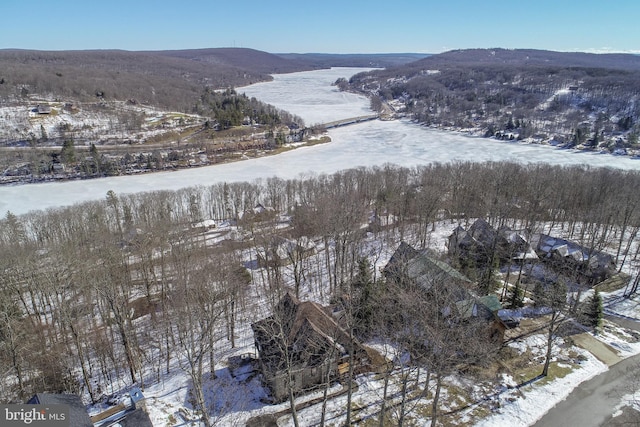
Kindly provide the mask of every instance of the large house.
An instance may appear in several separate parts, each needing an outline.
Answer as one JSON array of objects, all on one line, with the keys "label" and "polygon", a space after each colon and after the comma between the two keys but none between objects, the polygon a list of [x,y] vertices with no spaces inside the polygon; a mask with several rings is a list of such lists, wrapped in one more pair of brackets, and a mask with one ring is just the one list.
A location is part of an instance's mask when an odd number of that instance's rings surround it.
[{"label": "large house", "polygon": [[383,270],[386,279],[400,286],[415,286],[428,297],[439,295],[447,295],[446,299],[441,299],[445,305],[439,309],[458,321],[467,322],[479,322],[486,325],[487,338],[492,342],[498,345],[502,344],[506,327],[503,321],[498,317],[498,311],[502,308],[497,297],[493,295],[481,296],[475,295],[473,291],[475,284],[465,276],[445,262],[434,257],[427,251],[418,251],[403,241]]},{"label": "large house", "polygon": [[543,234],[537,234],[531,239],[540,258],[554,270],[563,275],[568,276],[579,283],[592,286],[612,276],[616,271],[616,266],[614,257],[607,253],[583,246],[575,242],[550,236]]},{"label": "large house", "polygon": [[354,369],[356,373],[368,370],[370,357],[367,350],[339,324],[331,309],[310,301],[300,301],[288,290],[274,310],[273,315],[257,322],[252,325],[261,370],[266,384],[271,391],[273,400],[277,402],[285,400],[291,391],[295,394],[311,389],[343,375],[348,371],[350,361],[355,362]]},{"label": "large house", "polygon": [[491,267],[496,261],[502,265],[540,260],[556,275],[564,276],[566,280],[588,286],[592,286],[612,276],[616,271],[615,261],[613,256],[604,252],[583,246],[575,242],[539,233],[531,235],[529,242],[521,234],[506,227],[495,229],[482,219],[477,219],[467,230],[460,226],[455,229],[448,239],[448,251],[450,256],[455,258],[461,265],[479,268]]},{"label": "large house", "polygon": [[480,267],[491,265],[494,260],[498,260],[501,264],[539,259],[536,253],[522,234],[507,227],[494,228],[483,219],[478,219],[466,230],[459,225],[449,237],[448,246],[449,255],[456,257],[465,264],[471,262]]}]

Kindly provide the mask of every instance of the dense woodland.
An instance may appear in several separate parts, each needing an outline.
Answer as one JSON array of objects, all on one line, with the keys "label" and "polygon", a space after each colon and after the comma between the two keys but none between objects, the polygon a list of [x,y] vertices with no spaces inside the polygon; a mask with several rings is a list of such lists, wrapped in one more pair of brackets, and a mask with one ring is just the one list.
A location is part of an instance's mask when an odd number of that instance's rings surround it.
[{"label": "dense woodland", "polygon": [[[0,50],[0,59],[3,64],[0,79],[0,98],[6,103],[18,104],[30,95],[67,101],[86,102],[99,98],[109,101],[117,100],[124,101],[131,99],[143,104],[156,106],[175,111],[190,112],[205,87],[220,89],[245,85],[270,79],[269,73],[279,69],[273,62],[287,63],[283,59],[273,56],[271,68],[262,67],[259,72],[237,65],[234,59],[243,58],[244,64],[267,62],[261,52],[242,49],[218,52],[225,55],[217,61],[204,61],[203,57],[215,58],[217,50],[212,48],[207,55],[184,51],[192,55],[186,58],[167,52],[91,51],[62,51],[58,52],[42,51]],[[290,70],[306,69],[299,66]]]},{"label": "dense woodland", "polygon": [[[635,266],[639,256],[636,239],[640,226],[640,173],[614,170],[505,163],[456,163],[423,166],[411,169],[393,166],[352,170],[300,180],[269,179],[252,183],[233,183],[130,195],[107,194],[103,200],[19,216],[8,213],[0,222],[0,381],[0,399],[15,402],[39,391],[81,392],[88,401],[135,383],[144,386],[162,381],[163,376],[181,368],[193,379],[193,408],[204,408],[203,380],[236,346],[252,348],[245,328],[268,314],[287,286],[298,296],[311,296],[323,302],[346,300],[352,333],[364,339],[388,340],[409,351],[416,343],[397,331],[397,312],[411,313],[415,328],[429,328],[421,323],[429,304],[405,289],[385,284],[375,265],[404,240],[419,249],[428,247],[433,229],[440,221],[457,222],[464,226],[479,217],[496,227],[507,225],[528,235],[562,226],[567,238],[614,255],[619,268]],[[276,262],[256,263],[258,254],[269,259],[281,237],[298,243],[312,241],[325,249],[306,259],[291,257],[286,266]],[[422,347],[410,364],[424,366],[428,382],[460,368],[459,352],[446,360],[428,355]],[[203,230],[208,219],[230,227],[224,238],[208,239]],[[450,327],[437,336],[448,344],[471,336],[469,330],[454,336]],[[401,304],[387,319],[380,308]],[[433,254],[448,263],[442,252]],[[270,209],[254,210],[258,203]]]},{"label": "dense woodland", "polygon": [[640,110],[637,105],[640,94],[640,56],[618,54],[604,55],[526,50],[478,49],[448,52],[423,59],[412,63],[356,75],[346,84],[342,81],[342,87],[365,93],[372,97],[372,106],[379,110],[382,106],[381,101],[399,103],[401,112],[426,125],[480,130],[485,136],[543,142],[556,141],[569,147],[606,150],[612,152],[618,149],[636,149],[640,132]]},{"label": "dense woodland", "polygon": [[244,124],[255,124],[265,126],[271,129],[284,125],[299,128],[304,126],[304,122],[301,118],[261,102],[254,98],[249,98],[243,94],[238,94],[234,89],[228,89],[223,92],[205,90],[199,101],[195,107],[196,112],[200,115],[207,117],[212,117],[216,125],[222,130],[240,126]]}]

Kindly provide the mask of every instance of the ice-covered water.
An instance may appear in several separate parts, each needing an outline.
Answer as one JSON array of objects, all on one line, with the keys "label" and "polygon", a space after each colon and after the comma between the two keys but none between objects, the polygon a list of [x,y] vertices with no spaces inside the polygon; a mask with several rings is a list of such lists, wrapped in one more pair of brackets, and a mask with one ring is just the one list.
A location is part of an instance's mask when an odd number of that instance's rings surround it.
[{"label": "ice-covered water", "polygon": [[338,78],[343,77],[347,78],[366,69],[358,68],[336,68],[329,70],[321,70],[308,72],[274,75],[274,81],[256,84],[236,90],[250,97],[254,97],[284,110],[302,117],[307,125],[330,122],[342,119],[372,114],[368,99],[362,96],[346,92],[342,92],[332,85]]},{"label": "ice-covered water", "polygon": [[[331,143],[297,149],[279,155],[233,163],[169,172],[86,180],[0,187],[0,216],[9,211],[19,214],[33,210],[73,204],[87,200],[104,198],[108,190],[112,190],[119,194],[165,189],[172,190],[198,185],[209,185],[220,182],[250,181],[276,175],[287,179],[315,173],[330,173],[351,167],[380,165],[388,163],[410,166],[432,162],[469,161],[499,161],[540,162],[571,165],[578,164],[640,170],[640,161],[626,157],[580,152],[550,147],[503,142],[428,129],[406,121],[372,121],[330,130]],[[370,114],[368,100],[361,96],[340,92],[330,84],[340,77],[347,77],[363,69],[337,68],[336,69],[278,75],[273,82],[257,84],[238,90],[298,115],[311,124]]]}]

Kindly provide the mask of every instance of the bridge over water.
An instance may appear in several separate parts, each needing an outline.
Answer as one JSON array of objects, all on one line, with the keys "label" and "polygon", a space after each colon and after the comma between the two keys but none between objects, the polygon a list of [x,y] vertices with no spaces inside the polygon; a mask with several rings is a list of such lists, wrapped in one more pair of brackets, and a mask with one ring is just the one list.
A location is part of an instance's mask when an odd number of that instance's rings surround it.
[{"label": "bridge over water", "polygon": [[327,129],[336,128],[354,124],[369,121],[378,119],[380,117],[379,114],[370,114],[372,115],[367,115],[350,118],[335,121],[322,124],[321,126]]}]

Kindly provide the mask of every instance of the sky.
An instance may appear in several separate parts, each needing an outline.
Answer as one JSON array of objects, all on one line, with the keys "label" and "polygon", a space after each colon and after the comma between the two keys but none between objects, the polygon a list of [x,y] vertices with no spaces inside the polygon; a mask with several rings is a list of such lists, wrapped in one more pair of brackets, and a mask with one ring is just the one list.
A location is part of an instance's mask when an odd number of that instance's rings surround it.
[{"label": "sky", "polygon": [[159,50],[219,47],[245,47],[275,53],[399,53],[404,52],[433,53],[466,48],[526,48],[568,51],[640,53],[640,0],[508,0],[392,0],[271,0],[127,0],[0,0],[0,49],[7,48],[46,50],[116,49],[131,50]]}]

